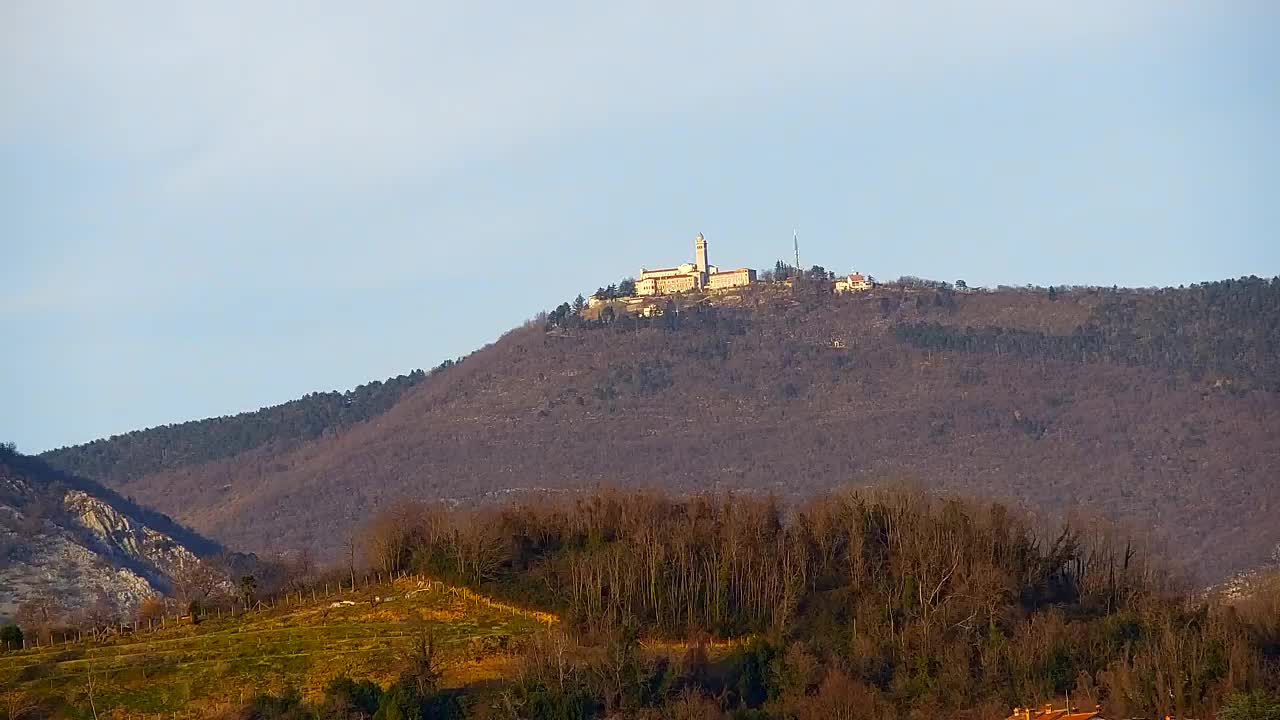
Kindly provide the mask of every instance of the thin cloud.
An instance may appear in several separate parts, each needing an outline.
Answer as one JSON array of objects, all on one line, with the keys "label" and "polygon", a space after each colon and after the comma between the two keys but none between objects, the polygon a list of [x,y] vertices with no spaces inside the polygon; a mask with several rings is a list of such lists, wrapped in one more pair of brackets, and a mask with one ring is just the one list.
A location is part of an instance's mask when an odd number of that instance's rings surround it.
[{"label": "thin cloud", "polygon": [[9,143],[34,136],[82,147],[92,153],[135,155],[155,166],[146,180],[168,193],[194,193],[259,186],[288,179],[339,187],[380,178],[432,175],[474,153],[496,153],[532,140],[637,115],[668,114],[696,115],[699,106],[866,75],[951,72],[964,65],[1119,42],[1183,15],[1178,6],[1162,2],[1049,4],[1042,6],[1006,2],[897,4],[653,3],[630,7],[601,4],[474,6],[387,3],[357,10],[348,5],[229,3],[205,6],[35,2],[16,5],[7,43],[2,92],[12,101],[1,131]]}]

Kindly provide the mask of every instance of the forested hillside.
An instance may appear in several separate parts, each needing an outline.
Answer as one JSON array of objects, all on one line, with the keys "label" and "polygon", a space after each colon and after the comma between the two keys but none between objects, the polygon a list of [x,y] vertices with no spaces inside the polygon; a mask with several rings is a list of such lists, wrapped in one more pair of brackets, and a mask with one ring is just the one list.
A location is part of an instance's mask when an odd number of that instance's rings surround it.
[{"label": "forested hillside", "polygon": [[192,421],[135,431],[84,444],[47,451],[40,456],[53,465],[69,472],[111,483],[126,483],[135,478],[159,471],[218,460],[268,444],[283,448],[299,442],[334,434],[356,423],[381,414],[397,402],[405,392],[427,377],[421,369],[408,374],[362,385],[352,390],[311,393],[297,400],[231,416]]},{"label": "forested hillside", "polygon": [[[675,499],[654,494],[606,492],[563,502],[540,502],[476,513],[419,505],[390,509],[370,525],[367,540],[384,572],[415,571],[556,608],[578,638],[605,639],[603,654],[554,640],[532,647],[506,695],[516,711],[497,717],[896,718],[972,713],[973,717],[1005,717],[1009,707],[1039,705],[1067,695],[1084,710],[1101,704],[1105,717],[1230,717],[1221,708],[1237,693],[1280,688],[1280,597],[1263,595],[1229,607],[1179,591],[1163,563],[1122,532],[1064,522],[1033,524],[999,503],[972,503],[913,493],[872,491],[824,495],[787,510],[772,500],[739,497]],[[678,666],[654,662],[640,653],[635,638],[755,637],[724,666],[712,670],[695,647]]]},{"label": "forested hillside", "polygon": [[903,284],[838,298],[812,283],[758,288],[711,303],[682,298],[664,317],[585,323],[566,317],[516,330],[414,388],[375,421],[282,447],[270,444],[200,463],[133,460],[144,471],[130,472],[105,464],[99,474],[119,489],[232,545],[251,550],[309,547],[332,557],[341,551],[361,519],[406,497],[478,502],[512,493],[586,489],[600,483],[661,488],[681,493],[730,490],[800,499],[842,484],[916,483],[945,492],[1002,499],[1049,516],[1070,512],[1112,518],[1166,546],[1171,563],[1187,565],[1209,580],[1264,562],[1280,540],[1280,489],[1273,469],[1280,466],[1280,396],[1276,391],[1280,281],[1249,279],[1159,291],[1073,289],[964,292]]},{"label": "forested hillside", "polygon": [[1141,540],[1104,523],[1039,522],[998,503],[891,490],[834,492],[788,506],[773,498],[606,491],[474,509],[419,502],[399,504],[362,524],[358,545],[374,567],[293,576],[285,596],[264,594],[252,575],[203,595],[190,622],[154,623],[155,606],[140,610],[141,630],[99,632],[121,619],[91,615],[69,618],[50,628],[28,613],[4,637],[23,636],[27,649],[0,653],[0,696],[16,717],[129,716],[180,712],[192,717],[294,720],[360,718],[727,720],[898,720],[940,715],[1002,719],[1012,706],[1060,705],[1065,694],[1082,711],[1101,705],[1104,717],[1271,718],[1280,707],[1280,574],[1266,573],[1232,596],[1189,592]]},{"label": "forested hillside", "polygon": [[[895,327],[897,337],[918,347],[973,352],[1010,353],[1031,359],[1044,358],[1072,362],[1105,362],[1157,368],[1174,373],[1184,372],[1197,381],[1209,377],[1219,387],[1224,383],[1240,390],[1257,388],[1280,392],[1280,279],[1248,278],[1145,293],[1102,292],[1104,299],[1093,307],[1087,320],[1067,334],[1002,327],[994,324],[962,328],[937,322],[900,323]],[[936,293],[935,302],[943,306],[956,302],[950,293]]]}]

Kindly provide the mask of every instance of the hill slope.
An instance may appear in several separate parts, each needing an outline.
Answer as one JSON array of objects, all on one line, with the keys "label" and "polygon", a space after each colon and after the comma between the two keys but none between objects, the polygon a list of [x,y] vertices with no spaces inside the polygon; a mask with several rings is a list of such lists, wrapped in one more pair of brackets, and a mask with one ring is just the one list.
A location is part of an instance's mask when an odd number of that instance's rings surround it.
[{"label": "hill slope", "polygon": [[[227,703],[243,702],[259,693],[298,690],[311,700],[336,676],[369,678],[387,685],[396,678],[417,634],[429,632],[449,662],[444,682],[449,688],[496,677],[509,666],[511,649],[523,637],[545,626],[543,615],[500,604],[449,586],[405,579],[322,596],[243,615],[208,615],[197,625],[169,619],[166,627],[103,636],[96,640],[56,644],[0,655],[0,685],[39,703],[41,718],[78,708],[87,716],[93,702],[99,712],[110,711],[112,717],[138,718],[201,710],[211,717]],[[86,691],[91,672],[99,686],[92,702]]]},{"label": "hill slope", "polygon": [[421,369],[408,374],[365,384],[344,392],[312,393],[293,401],[232,416],[211,418],[135,431],[79,445],[47,451],[40,456],[65,471],[111,483],[118,483],[146,474],[227,458],[246,451],[269,445],[279,452],[306,441],[334,434],[358,422],[380,414],[396,403],[405,392],[427,377]]},{"label": "hill slope", "polygon": [[219,552],[222,548],[154,511],[147,510],[90,481],[56,471],[39,460],[4,450],[0,452],[0,562],[0,618],[13,617],[21,603],[36,599],[56,601],[61,610],[83,609],[104,600],[113,611],[130,610],[151,595],[169,590],[171,576],[182,564]]},{"label": "hill slope", "polygon": [[753,291],[647,321],[627,318],[608,325],[519,329],[410,390],[389,410],[332,435],[281,449],[267,444],[226,458],[136,475],[109,474],[112,485],[224,541],[249,549],[312,548],[332,554],[373,510],[407,496],[477,500],[511,491],[580,488],[603,482],[681,491],[734,490],[802,495],[842,484],[911,480],[943,491],[1008,499],[1043,513],[1083,512],[1113,517],[1169,543],[1173,556],[1212,579],[1263,561],[1280,540],[1280,489],[1273,469],[1280,466],[1280,365],[1280,282],[1252,279],[1157,292],[1100,291],[963,293],[916,287],[885,288],[853,297],[832,297],[813,289]]}]

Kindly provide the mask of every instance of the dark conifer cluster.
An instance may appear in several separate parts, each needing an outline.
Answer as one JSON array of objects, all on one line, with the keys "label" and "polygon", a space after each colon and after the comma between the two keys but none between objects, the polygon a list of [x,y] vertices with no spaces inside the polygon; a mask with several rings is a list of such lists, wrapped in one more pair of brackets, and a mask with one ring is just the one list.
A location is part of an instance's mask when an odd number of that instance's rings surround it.
[{"label": "dark conifer cluster", "polygon": [[899,323],[895,328],[895,337],[920,348],[1000,354],[1074,362],[1102,361],[1188,372],[1197,379],[1213,373],[1242,390],[1255,387],[1271,391],[1280,390],[1280,278],[1264,279],[1252,277],[1149,292],[1114,292],[1094,309],[1089,320],[1067,336],[995,326],[961,328],[932,322]]},{"label": "dark conifer cluster", "polygon": [[[223,459],[267,444],[308,440],[331,434],[383,413],[397,402],[404,393],[429,377],[422,369],[407,374],[361,385],[352,390],[311,393],[299,399],[250,412],[145,429],[43,453],[41,457],[59,469],[110,484],[164,470]],[[447,361],[433,372],[447,368],[453,362]]]}]

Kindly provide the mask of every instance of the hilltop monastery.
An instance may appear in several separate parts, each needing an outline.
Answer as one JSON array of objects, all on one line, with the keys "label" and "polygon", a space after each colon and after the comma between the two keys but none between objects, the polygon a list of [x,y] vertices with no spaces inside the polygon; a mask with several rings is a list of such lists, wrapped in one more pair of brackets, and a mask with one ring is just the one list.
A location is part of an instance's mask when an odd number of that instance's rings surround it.
[{"label": "hilltop monastery", "polygon": [[723,271],[708,263],[708,243],[700,232],[695,239],[695,262],[682,264],[675,267],[650,270],[642,268],[640,275],[635,284],[637,296],[665,295],[694,290],[714,290],[746,286],[756,281],[756,271],[748,268]]}]

